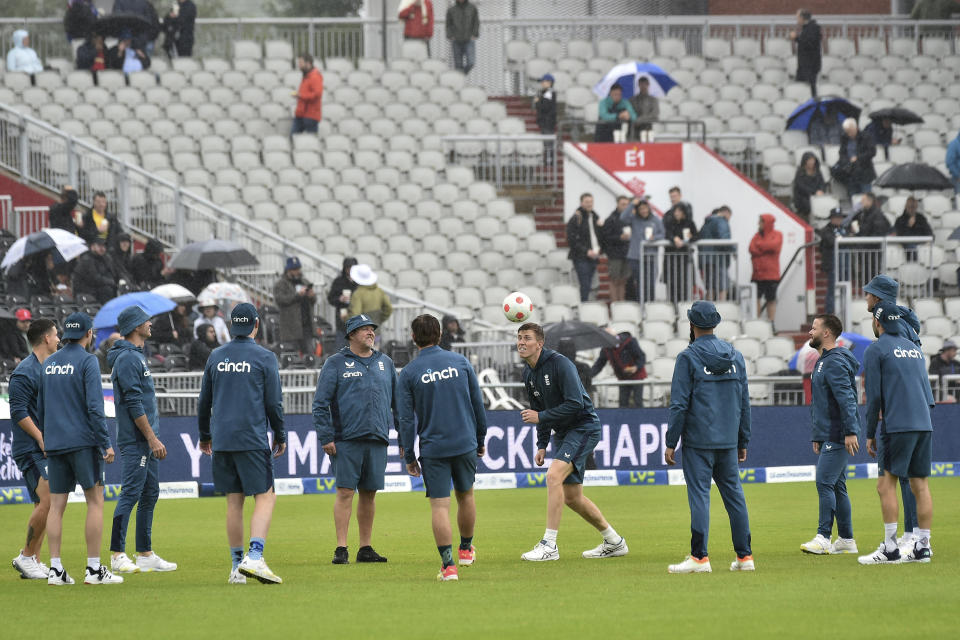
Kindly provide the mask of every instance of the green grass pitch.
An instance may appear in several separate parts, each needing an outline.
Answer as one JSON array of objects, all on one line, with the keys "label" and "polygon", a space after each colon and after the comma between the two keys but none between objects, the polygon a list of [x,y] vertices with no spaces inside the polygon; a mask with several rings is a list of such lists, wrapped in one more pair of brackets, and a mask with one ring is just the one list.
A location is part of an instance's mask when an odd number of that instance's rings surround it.
[{"label": "green grass pitch", "polygon": [[[225,499],[163,500],[155,512],[154,547],[163,557],[181,564],[176,573],[127,576],[125,585],[93,587],[81,585],[85,554],[82,538],[83,504],[69,504],[65,521],[64,563],[79,584],[54,590],[42,581],[22,581],[8,564],[22,544],[29,506],[0,506],[0,539],[7,568],[0,573],[3,637],[13,638],[41,632],[45,637],[226,638],[411,638],[624,638],[643,637],[754,638],[933,638],[956,637],[960,583],[957,564],[960,541],[960,482],[952,477],[930,480],[935,508],[932,564],[860,567],[853,555],[815,557],[802,554],[798,545],[815,535],[817,499],[813,483],[746,485],[757,570],[753,575],[728,572],[733,555],[726,516],[714,489],[710,546],[713,574],[667,575],[666,564],[680,561],[689,550],[688,513],[684,487],[610,487],[585,489],[629,543],[630,555],[619,559],[583,560],[579,553],[599,543],[599,535],[567,509],[559,537],[560,561],[540,564],[520,562],[519,556],[538,540],[544,525],[545,491],[528,489],[478,492],[477,565],[463,568],[459,583],[436,583],[439,560],[429,527],[429,506],[422,493],[379,495],[373,545],[390,560],[386,565],[333,566],[332,496],[279,497],[264,557],[285,582],[282,586],[228,585],[229,556],[224,533]],[[849,485],[854,511],[855,534],[862,554],[877,548],[883,532],[873,480],[853,480]],[[351,559],[356,550],[356,520],[351,523]],[[109,528],[105,526],[104,557],[109,543]],[[106,503],[107,523],[116,503]],[[133,547],[133,521],[127,542]]]}]

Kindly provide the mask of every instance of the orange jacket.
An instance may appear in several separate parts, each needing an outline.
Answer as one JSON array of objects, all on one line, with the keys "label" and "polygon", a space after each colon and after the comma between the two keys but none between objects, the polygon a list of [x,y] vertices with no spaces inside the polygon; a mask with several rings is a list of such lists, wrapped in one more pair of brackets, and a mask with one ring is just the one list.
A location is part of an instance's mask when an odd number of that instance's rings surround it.
[{"label": "orange jacket", "polygon": [[782,233],[774,229],[775,217],[771,214],[763,214],[760,216],[763,223],[763,231],[754,235],[748,247],[752,258],[753,272],[752,281],[780,280],[780,263],[779,258],[783,240]]},{"label": "orange jacket", "polygon": [[323,77],[319,70],[314,68],[305,74],[300,84],[298,91],[298,98],[295,113],[295,117],[314,119],[312,120],[321,121],[322,108],[321,108],[323,89]]}]

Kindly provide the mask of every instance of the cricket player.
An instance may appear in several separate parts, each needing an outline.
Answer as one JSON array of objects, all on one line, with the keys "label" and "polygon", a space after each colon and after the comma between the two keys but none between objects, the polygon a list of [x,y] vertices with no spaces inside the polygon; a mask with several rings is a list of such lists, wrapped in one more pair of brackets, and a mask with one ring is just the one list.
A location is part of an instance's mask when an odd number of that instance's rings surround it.
[{"label": "cricket player", "polygon": [[745,363],[741,353],[714,335],[714,329],[722,320],[713,302],[696,301],[688,311],[691,344],[677,357],[672,383],[669,425],[666,436],[665,462],[669,465],[676,465],[675,451],[682,438],[681,460],[691,514],[691,551],[684,561],[668,566],[668,573],[696,573],[712,571],[708,555],[711,478],[715,481],[728,514],[736,558],[730,566],[730,571],[753,571],[755,567],[751,549],[751,538],[748,513],[740,480],[738,463],[746,460],[751,424],[750,406]]},{"label": "cricket player", "polygon": [[348,319],[345,330],[348,345],[326,360],[319,376],[313,407],[314,423],[322,449],[330,456],[337,487],[334,509],[334,518],[337,542],[332,564],[348,564],[347,534],[353,507],[354,492],[359,492],[357,511],[359,546],[355,562],[386,562],[387,558],[378,554],[371,545],[376,492],[384,487],[389,429],[396,424],[394,412],[397,375],[393,361],[386,355],[374,349],[376,324],[368,315],[360,314]]},{"label": "cricket player", "polygon": [[50,504],[50,495],[43,436],[38,416],[38,395],[42,377],[43,362],[57,350],[59,341],[56,324],[47,319],[32,320],[27,331],[27,338],[32,348],[32,353],[18,364],[11,376],[8,389],[11,421],[20,428],[14,428],[11,455],[22,475],[34,506],[28,522],[26,541],[20,553],[11,563],[24,579],[47,579],[50,571],[38,558],[44,536]]},{"label": "cricket player", "polygon": [[51,562],[47,584],[56,586],[73,585],[75,580],[65,571],[61,561],[62,523],[69,493],[79,484],[83,490],[87,506],[85,529],[88,556],[84,584],[120,584],[124,578],[113,574],[100,560],[103,527],[104,477],[104,462],[112,463],[115,455],[109,437],[103,407],[104,400],[98,360],[85,350],[93,338],[93,320],[84,312],[76,312],[65,318],[63,336],[64,347],[44,360],[38,400],[38,417],[43,430],[51,503],[47,523],[47,531]]},{"label": "cricket player", "polygon": [[[177,570],[177,564],[165,560],[152,551],[152,526],[155,506],[159,497],[159,461],[166,457],[166,448],[159,439],[159,418],[153,380],[143,349],[145,342],[151,335],[150,315],[138,306],[134,305],[121,310],[117,320],[118,332],[125,338],[116,341],[107,354],[107,360],[112,368],[111,380],[114,392],[117,426],[117,440],[122,473],[122,493],[114,511],[111,544],[111,567],[114,573],[164,572]],[[137,555],[135,563],[125,553],[126,533],[132,511],[137,505],[136,544]]]},{"label": "cricket player", "polygon": [[[434,316],[425,314],[415,318],[411,324],[412,337],[419,350],[418,356],[400,372],[397,385],[397,409],[399,420],[399,437],[408,471],[414,477],[422,476],[431,507],[433,533],[442,564],[438,581],[458,581],[458,569],[453,559],[451,526],[449,516],[451,482],[458,503],[457,520],[460,537],[458,556],[460,566],[471,566],[476,560],[476,550],[473,545],[476,511],[473,489],[478,457],[483,457],[487,425],[482,394],[474,369],[464,355],[439,348],[442,327]],[[414,440],[419,435],[419,464],[415,456]]]},{"label": "cricket player", "polygon": [[[861,366],[850,350],[837,346],[837,339],[842,332],[842,322],[832,313],[815,316],[810,333],[810,345],[821,354],[812,372],[811,439],[814,453],[819,454],[816,469],[816,485],[819,498],[819,521],[817,534],[812,540],[800,545],[803,552],[814,554],[854,553],[858,551],[853,535],[851,506],[846,487],[845,474],[849,456],[855,455],[859,449],[860,418],[857,403],[857,390],[855,378]],[[834,518],[837,522],[838,538],[831,544],[831,538]]]},{"label": "cricket player", "polygon": [[[874,553],[858,557],[859,563],[867,565],[906,562],[930,563],[930,534],[933,507],[928,485],[932,455],[932,425],[930,410],[934,403],[922,351],[909,339],[902,335],[902,318],[897,305],[882,301],[874,306],[873,329],[878,341],[870,345],[865,353],[867,450],[877,459],[879,476],[877,485],[884,525],[884,540]],[[897,478],[907,477],[916,501],[918,520],[918,538],[913,541],[913,547],[902,555],[897,539],[898,505],[896,495]],[[882,412],[882,423],[877,434],[878,418]]]},{"label": "cricket player", "polygon": [[[233,339],[210,354],[204,370],[198,404],[199,444],[202,453],[213,456],[212,467],[215,489],[227,495],[227,533],[232,562],[228,584],[243,584],[249,576],[265,584],[280,584],[283,580],[269,568],[262,557],[275,503],[273,458],[280,457],[286,450],[281,386],[276,356],[254,342],[260,324],[258,315],[252,303],[240,303],[231,311],[230,333]],[[247,554],[243,553],[243,512],[245,496],[254,496],[254,508],[250,525],[250,536]],[[274,432],[272,446],[267,433],[268,427]]]},{"label": "cricket player", "polygon": [[[900,477],[900,491],[903,503],[904,519],[904,534],[898,538],[898,545],[901,549],[901,555],[905,555],[913,546],[914,539],[918,536],[917,506],[907,477]],[[886,275],[881,274],[873,278],[864,288],[867,309],[872,313],[877,303],[883,301],[890,305],[896,305],[899,291],[899,283],[894,279]],[[921,347],[921,342],[918,334],[921,328],[920,322],[914,311],[904,306],[898,305],[900,318],[900,334],[913,342],[917,347]]]},{"label": "cricket player", "polygon": [[600,422],[592,403],[581,382],[574,363],[554,350],[544,349],[544,331],[537,323],[524,323],[518,330],[517,351],[526,364],[523,373],[523,381],[531,408],[521,411],[522,422],[536,424],[537,450],[534,460],[538,467],[544,465],[547,447],[553,431],[553,459],[547,472],[547,513],[545,534],[532,550],[521,555],[522,560],[539,562],[559,560],[557,537],[564,503],[601,533],[603,540],[599,546],[581,553],[584,558],[597,559],[624,556],[629,552],[626,542],[607,521],[597,506],[583,494],[582,482],[587,458],[598,444],[601,434]]}]

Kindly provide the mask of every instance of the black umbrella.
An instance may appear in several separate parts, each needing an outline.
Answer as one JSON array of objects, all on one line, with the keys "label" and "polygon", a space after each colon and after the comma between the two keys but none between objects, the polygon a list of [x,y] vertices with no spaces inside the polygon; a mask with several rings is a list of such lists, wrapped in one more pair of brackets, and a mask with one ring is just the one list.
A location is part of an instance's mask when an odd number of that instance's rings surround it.
[{"label": "black umbrella", "polygon": [[950,240],[960,240],[960,227],[957,227],[951,234],[948,238]]},{"label": "black umbrella", "polygon": [[234,267],[259,264],[257,258],[244,248],[233,242],[215,239],[188,244],[171,260],[170,266],[175,269],[190,270],[198,270]]},{"label": "black umbrella", "polygon": [[874,120],[889,119],[892,124],[902,125],[923,123],[924,119],[915,113],[907,109],[898,107],[880,109],[870,113],[869,117]]},{"label": "black umbrella", "polygon": [[93,29],[94,33],[109,37],[122,38],[125,34],[137,38],[141,38],[147,41],[153,41],[158,37],[160,29],[159,22],[153,22],[138,14],[120,13],[109,15],[99,19]]},{"label": "black umbrella", "polygon": [[906,163],[892,167],[886,171],[873,183],[880,187],[913,190],[939,190],[952,189],[952,182],[937,169],[924,163]]},{"label": "black umbrella", "polygon": [[544,326],[545,338],[545,346],[554,349],[558,346],[560,339],[569,337],[573,339],[576,350],[586,350],[595,348],[614,347],[618,344],[618,338],[593,324],[577,321],[564,321]]}]

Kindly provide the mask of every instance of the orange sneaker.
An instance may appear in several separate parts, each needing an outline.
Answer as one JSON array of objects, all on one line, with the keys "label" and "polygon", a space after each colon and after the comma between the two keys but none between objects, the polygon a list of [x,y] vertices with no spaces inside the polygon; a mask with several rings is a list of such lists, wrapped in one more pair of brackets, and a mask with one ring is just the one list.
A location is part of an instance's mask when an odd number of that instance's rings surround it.
[{"label": "orange sneaker", "polygon": [[438,581],[458,581],[458,571],[456,565],[451,565],[446,567],[443,567],[437,577]]},{"label": "orange sneaker", "polygon": [[470,550],[458,549],[459,560],[458,558],[459,565],[463,566],[467,566],[471,565],[475,562],[476,558],[476,551],[475,547],[471,545]]}]

